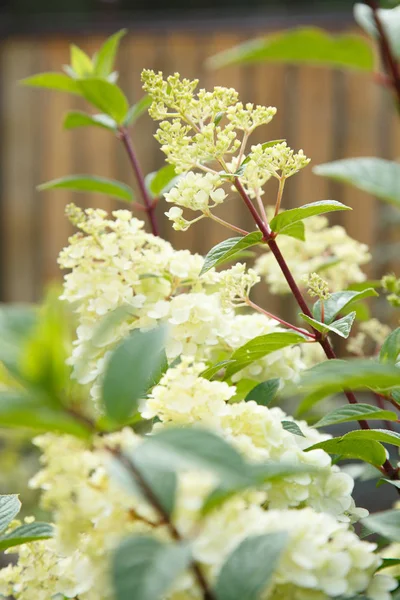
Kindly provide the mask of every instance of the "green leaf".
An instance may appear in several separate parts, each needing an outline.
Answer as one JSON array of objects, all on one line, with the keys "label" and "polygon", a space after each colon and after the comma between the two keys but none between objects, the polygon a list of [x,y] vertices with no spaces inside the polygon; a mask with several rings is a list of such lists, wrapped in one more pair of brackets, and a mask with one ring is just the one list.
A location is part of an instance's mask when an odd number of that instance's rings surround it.
[{"label": "green leaf", "polygon": [[124,120],[123,125],[127,127],[131,125],[137,121],[140,116],[146,112],[152,103],[151,96],[145,95],[136,103],[130,108]]},{"label": "green leaf", "polygon": [[72,69],[79,79],[91,75],[93,72],[93,66],[92,61],[88,55],[76,45],[72,44],[70,47],[71,57],[71,65]]},{"label": "green leaf", "polygon": [[118,181],[97,176],[85,175],[72,175],[49,181],[38,186],[37,190],[64,189],[80,192],[89,192],[105,194],[112,197],[128,202],[132,202],[134,198],[133,190],[128,186]]},{"label": "green leaf", "polygon": [[106,129],[115,132],[117,128],[117,123],[111,118],[107,115],[104,114],[92,115],[79,111],[69,111],[64,120],[63,127],[66,129],[72,129],[89,126],[94,126]]},{"label": "green leaf", "polygon": [[71,93],[82,96],[82,91],[77,81],[62,73],[51,72],[47,73],[41,73],[24,79],[20,81],[21,84],[26,86],[50,89]]},{"label": "green leaf", "polygon": [[373,533],[376,533],[394,542],[400,542],[400,510],[389,510],[383,512],[372,514],[362,520],[361,522],[367,529]]},{"label": "green leaf", "polygon": [[288,534],[284,532],[275,532],[268,534],[247,537],[238,545],[228,557],[222,567],[217,580],[215,590],[217,600],[259,600],[263,592],[267,587],[283,553],[288,543]]},{"label": "green leaf", "polygon": [[398,566],[400,563],[400,558],[383,558],[382,560],[382,564],[378,567],[377,571],[388,568],[394,566]]},{"label": "green leaf", "polygon": [[358,404],[347,405],[340,407],[325,415],[316,423],[313,426],[317,428],[345,422],[355,421],[367,419],[372,420],[388,420],[393,421],[397,420],[397,415],[393,411],[383,410],[377,407],[367,404],[358,403]]},{"label": "green leaf", "polygon": [[[377,13],[389,39],[390,46],[396,58],[400,58],[400,6],[392,9],[378,9]],[[354,18],[361,27],[374,38],[379,38],[380,36],[376,28],[373,12],[369,6],[357,2],[354,7]]]},{"label": "green leaf", "polygon": [[400,206],[400,164],[395,162],[373,157],[360,157],[358,158],[344,159],[316,166],[313,170],[314,174],[325,176],[331,179],[350,184],[398,207]]},{"label": "green leaf", "polygon": [[313,319],[302,313],[301,312],[299,316],[319,332],[324,333],[332,332],[338,335],[343,338],[347,338],[350,334],[352,325],[356,316],[356,312],[352,312],[342,318],[335,321],[329,325],[325,324]]},{"label": "green leaf", "polygon": [[301,221],[300,221],[288,226],[282,231],[279,234],[284,235],[292,237],[301,241],[305,241],[305,227],[303,222]]},{"label": "green leaf", "polygon": [[281,232],[294,223],[310,217],[334,211],[345,210],[352,210],[351,208],[339,202],[332,200],[326,200],[307,204],[301,207],[287,210],[276,215],[270,222],[270,226],[273,231],[277,233]]},{"label": "green leaf", "polygon": [[6,528],[19,512],[21,508],[21,504],[19,500],[17,495],[11,494],[13,495],[0,495],[0,532],[6,529]]},{"label": "green leaf", "polygon": [[317,449],[322,449],[329,454],[337,455],[344,458],[358,459],[376,466],[382,465],[386,459],[386,452],[384,447],[378,441],[369,439],[352,439],[347,437],[347,435],[323,441],[316,444],[306,449],[306,451]]},{"label": "green leaf", "polygon": [[191,556],[189,546],[182,544],[165,544],[154,537],[140,536],[131,537],[124,539],[115,552],[112,561],[112,578],[115,592],[116,600],[160,600],[165,597],[171,586],[178,577],[190,564]]},{"label": "green leaf", "polygon": [[322,397],[347,389],[357,390],[358,389],[371,389],[377,391],[390,390],[400,386],[400,370],[394,366],[389,364],[383,364],[367,359],[354,359],[345,361],[343,360],[335,359],[322,362],[303,372],[301,379],[301,384],[304,390],[311,392],[322,391],[325,395]]},{"label": "green leaf", "polygon": [[215,267],[236,255],[238,253],[248,248],[261,243],[263,236],[261,232],[255,231],[243,237],[230,238],[220,243],[212,248],[205,257],[204,264],[199,275],[201,276],[213,267]]},{"label": "green leaf", "polygon": [[400,327],[389,334],[389,335],[385,340],[380,351],[379,359],[381,363],[388,363],[395,364],[398,360],[400,352]]},{"label": "green leaf", "polygon": [[208,66],[214,69],[233,64],[261,62],[280,62],[296,64],[308,64],[318,66],[330,66],[334,68],[353,69],[372,71],[374,67],[374,53],[369,43],[362,36],[351,34],[331,35],[320,29],[311,27],[304,27],[289,30],[279,33],[274,33],[262,38],[250,41],[215,55],[208,60]]},{"label": "green leaf", "polygon": [[94,78],[87,78],[89,79],[79,80],[78,84],[82,94],[88,102],[95,106],[103,112],[113,118],[119,126],[123,123],[129,109],[129,105],[125,96],[118,86],[102,79]]},{"label": "green leaf", "polygon": [[280,378],[274,378],[256,385],[246,396],[245,401],[254,401],[258,404],[264,406],[268,406],[275,398],[279,388],[280,384]]},{"label": "green leaf", "polygon": [[219,436],[207,430],[191,428],[169,428],[155,434],[148,436],[142,444],[131,453],[133,460],[143,467],[148,464],[155,465],[161,470],[177,472],[183,469],[198,467],[205,469],[217,474],[225,485],[249,485],[254,482],[241,455],[230,445]]},{"label": "green leaf", "polygon": [[51,524],[43,522],[35,522],[28,524],[24,524],[14,529],[8,533],[0,536],[0,551],[2,552],[7,549],[13,547],[34,541],[42,540],[51,538],[54,534],[54,528]]},{"label": "green leaf", "polygon": [[145,183],[153,198],[157,198],[159,197],[171,189],[175,184],[177,179],[177,175],[173,165],[166,165],[157,171],[152,173],[148,174],[145,179]]},{"label": "green leaf", "polygon": [[94,62],[94,71],[97,76],[107,78],[112,73],[115,60],[121,38],[127,33],[127,29],[122,29],[108,38],[97,53]]},{"label": "green leaf", "polygon": [[234,351],[230,358],[234,362],[227,367],[225,378],[229,378],[234,374],[259,359],[275,351],[291,345],[302,343],[306,341],[306,337],[296,333],[290,332],[277,332],[258,336]]},{"label": "green leaf", "polygon": [[224,360],[212,365],[203,371],[201,372],[199,376],[205,379],[212,380],[215,375],[220,371],[225,368],[230,364],[234,362],[235,361],[228,360]]},{"label": "green leaf", "polygon": [[282,428],[286,430],[294,435],[305,437],[304,433],[302,431],[296,422],[288,420],[283,420],[284,421],[281,421]]},{"label": "green leaf", "polygon": [[147,331],[133,330],[117,347],[112,354],[106,367],[103,381],[102,394],[106,415],[117,422],[123,423],[137,411],[140,400],[144,398],[155,377],[160,371],[165,362],[165,356],[164,347],[166,339],[166,329],[161,326]]},{"label": "green leaf", "polygon": [[[324,323],[328,324],[332,323],[336,316],[341,312],[345,311],[349,306],[366,298],[378,296],[378,293],[372,288],[368,288],[361,291],[353,291],[349,290],[332,293],[330,297],[326,300],[324,300]],[[317,320],[321,320],[320,301],[319,299],[314,305],[313,310],[313,315]]]}]

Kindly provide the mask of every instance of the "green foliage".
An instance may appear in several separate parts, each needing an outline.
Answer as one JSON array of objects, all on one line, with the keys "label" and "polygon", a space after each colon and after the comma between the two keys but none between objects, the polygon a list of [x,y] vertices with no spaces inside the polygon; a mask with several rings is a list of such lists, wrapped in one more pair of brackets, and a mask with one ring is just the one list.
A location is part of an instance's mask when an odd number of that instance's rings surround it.
[{"label": "green foliage", "polygon": [[350,210],[352,209],[339,202],[331,200],[325,200],[304,205],[298,208],[290,209],[278,214],[271,220],[270,225],[273,232],[280,233],[284,233],[286,229],[295,223],[310,217],[334,211],[345,210]]},{"label": "green foliage", "polygon": [[17,495],[0,495],[0,532],[4,531],[4,530],[20,511],[21,505]]},{"label": "green foliage", "polygon": [[174,543],[164,543],[153,537],[146,536],[136,537],[131,536],[122,542],[114,554],[112,565],[112,576],[117,600],[160,600],[175,580],[189,565],[191,558],[189,545]]},{"label": "green foliage", "polygon": [[88,192],[105,194],[112,197],[128,202],[132,202],[134,198],[133,190],[128,186],[118,181],[101,177],[88,175],[72,175],[60,178],[42,184],[37,188],[41,191],[56,189],[66,189],[78,192]]},{"label": "green foliage", "polygon": [[394,542],[400,542],[400,510],[389,510],[384,512],[372,514],[362,520],[362,524],[370,531],[378,534]]},{"label": "green foliage", "polygon": [[107,115],[101,114],[90,115],[80,111],[71,111],[66,114],[63,125],[65,129],[73,129],[82,127],[93,126],[105,129],[114,132],[117,130],[117,123]]},{"label": "green foliage", "polygon": [[313,170],[315,174],[325,176],[334,180],[350,184],[362,190],[372,194],[400,208],[400,164],[379,158],[367,157],[360,157],[340,160],[316,166]]},{"label": "green foliage", "polygon": [[357,439],[347,438],[348,433],[344,436],[327,440],[314,445],[306,450],[322,449],[326,452],[344,459],[355,459],[364,461],[378,467],[384,463],[386,459],[386,452],[384,447],[377,440],[367,439]]},{"label": "green foliage", "polygon": [[383,410],[372,405],[359,403],[340,407],[325,415],[316,423],[313,426],[317,428],[345,422],[364,420],[382,420],[393,421],[397,420],[397,415],[393,411]]},{"label": "green foliage", "polygon": [[119,345],[113,353],[106,367],[102,389],[102,395],[106,415],[113,420],[122,423],[127,421],[137,410],[139,401],[144,398],[149,388],[156,383],[166,361],[164,349],[166,337],[166,331],[164,327],[158,327],[148,331],[133,330]]},{"label": "green foliage", "polygon": [[320,332],[326,334],[330,332],[336,333],[338,335],[343,338],[347,338],[350,334],[352,325],[354,321],[356,316],[356,312],[352,312],[344,317],[335,321],[329,325],[320,322],[307,316],[301,312],[299,316],[315,329]]},{"label": "green foliage", "polygon": [[268,584],[278,563],[282,553],[288,542],[288,535],[284,532],[277,532],[268,535],[250,536],[240,543],[228,557],[221,569],[217,581],[215,590],[217,600],[258,600]]},{"label": "green foliage", "polygon": [[334,68],[351,69],[366,71],[373,71],[374,59],[372,48],[363,37],[352,34],[331,35],[317,28],[305,27],[268,35],[264,38],[256,39],[220,53],[209,59],[208,64],[211,68],[220,68],[226,65],[261,62],[282,62],[296,64],[310,64],[316,66],[330,66]]},{"label": "green foliage", "polygon": [[398,362],[400,351],[400,327],[389,334],[385,340],[382,346],[380,351],[379,358],[380,362],[384,363],[395,364]]},{"label": "green foliage", "polygon": [[127,33],[127,29],[122,29],[108,38],[100,49],[96,54],[93,61],[94,73],[99,77],[109,77],[112,73],[115,60],[121,39]]},{"label": "green foliage", "polygon": [[20,511],[21,505],[17,495],[0,495],[0,552],[10,548],[32,541],[47,539],[53,536],[54,531],[52,525],[40,522],[33,522],[29,524],[25,524],[15,528],[10,531],[6,531],[9,526]]},{"label": "green foliage", "polygon": [[42,88],[71,93],[77,95],[82,96],[82,91],[77,81],[69,77],[65,74],[59,73],[43,73],[26,78],[21,81],[21,84],[25,86]]},{"label": "green foliage", "polygon": [[119,126],[123,124],[129,109],[129,105],[125,96],[118,86],[105,80],[96,78],[84,79],[79,81],[79,86],[83,96],[86,100],[100,110],[114,119]]},{"label": "green foliage", "polygon": [[281,422],[282,427],[294,435],[299,435],[297,436],[305,437],[303,432],[302,432],[300,427],[298,426],[296,422],[288,420],[285,420]]},{"label": "green foliage", "polygon": [[145,95],[136,103],[130,108],[124,120],[123,124],[125,127],[129,126],[133,124],[138,120],[140,116],[146,112],[151,104],[152,100],[149,96]]},{"label": "green foliage", "polygon": [[173,165],[166,165],[155,172],[148,174],[145,179],[145,183],[153,198],[157,198],[168,192],[176,183],[178,179]]},{"label": "green foliage", "polygon": [[254,401],[260,405],[267,406],[274,400],[279,389],[280,383],[280,379],[276,378],[269,380],[261,383],[252,388],[245,398],[246,401]]},{"label": "green foliage", "polygon": [[225,262],[244,250],[261,243],[263,237],[261,232],[253,232],[243,237],[230,238],[218,244],[211,249],[205,257],[204,264],[200,272],[200,276],[204,274],[212,268],[217,266],[222,263]]},{"label": "green foliage", "polygon": [[[378,295],[376,291],[372,288],[368,288],[361,291],[356,291],[348,290],[340,292],[333,292],[328,299],[324,300],[324,323],[329,325],[333,322],[336,316],[340,313],[342,313],[355,303],[369,297],[377,297]],[[320,299],[314,304],[313,311],[313,315],[316,320],[321,320],[321,310]]]}]

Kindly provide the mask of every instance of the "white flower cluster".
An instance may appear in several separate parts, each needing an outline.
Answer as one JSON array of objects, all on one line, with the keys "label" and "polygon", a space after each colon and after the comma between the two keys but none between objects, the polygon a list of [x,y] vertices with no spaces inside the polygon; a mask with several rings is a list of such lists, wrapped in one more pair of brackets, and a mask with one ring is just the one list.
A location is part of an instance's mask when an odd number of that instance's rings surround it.
[{"label": "white flower cluster", "polygon": [[[304,221],[306,242],[280,235],[279,242],[279,247],[296,281],[301,281],[303,277],[315,272],[320,273],[326,281],[331,291],[339,291],[347,288],[350,283],[361,282],[367,278],[360,267],[368,262],[371,258],[367,245],[360,243],[348,236],[345,229],[341,226],[328,227],[328,221],[325,217],[315,216]],[[288,286],[274,257],[268,249],[256,262],[255,269],[260,275],[264,277],[272,293],[280,294],[289,292]]]}]

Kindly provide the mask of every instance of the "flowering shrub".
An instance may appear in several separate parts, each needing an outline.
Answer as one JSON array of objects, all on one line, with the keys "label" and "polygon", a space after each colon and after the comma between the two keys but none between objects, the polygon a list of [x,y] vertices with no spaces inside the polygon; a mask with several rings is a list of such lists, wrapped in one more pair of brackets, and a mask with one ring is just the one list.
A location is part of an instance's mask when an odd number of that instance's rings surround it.
[{"label": "flowering shrub", "polygon": [[[143,205],[132,205],[146,212],[152,233],[126,209],[107,213],[69,205],[67,215],[77,230],[59,257],[60,266],[67,271],[61,301],[52,297],[40,308],[4,307],[0,315],[3,337],[0,356],[3,366],[0,400],[0,422],[11,427],[27,426],[41,433],[33,441],[41,452],[42,467],[29,484],[41,492],[41,507],[51,513],[52,524],[16,519],[21,505],[16,495],[0,496],[0,550],[17,553],[18,558],[0,571],[0,593],[21,600],[35,599],[124,600],[244,600],[325,600],[331,598],[389,600],[398,586],[397,579],[383,569],[396,566],[398,551],[360,538],[352,525],[361,519],[367,532],[377,532],[389,541],[400,542],[400,514],[397,509],[371,516],[352,499],[354,479],[336,463],[341,459],[356,459],[373,466],[380,483],[399,487],[399,473],[383,444],[400,447],[400,435],[391,428],[400,400],[400,328],[388,333],[376,322],[358,333],[374,338],[380,356],[338,361],[333,346],[336,337],[348,338],[357,315],[354,306],[378,293],[366,284],[350,290],[348,285],[365,281],[361,266],[369,260],[368,248],[351,239],[341,227],[329,228],[323,213],[351,209],[336,201],[322,201],[285,211],[284,181],[308,165],[309,159],[280,140],[251,146],[252,131],[271,122],[276,108],[241,104],[234,89],[196,90],[198,82],[144,70],[143,83],[147,96],[130,110],[112,69],[121,33],[111,37],[92,60],[75,46],[66,74],[40,74],[25,82],[81,95],[102,114],[69,113],[66,127],[98,126],[111,130],[124,145],[142,193]],[[185,230],[201,219],[212,218],[236,234],[210,250],[206,257],[176,250],[159,236],[154,207],[162,195],[172,206],[166,213],[176,230]],[[128,130],[128,125],[146,109],[160,123],[156,136],[169,164],[144,180]],[[262,275],[273,293],[292,293],[301,310],[297,324],[287,322],[251,301],[251,291]],[[132,190],[119,182],[79,174],[50,182],[42,188],[92,189],[132,201]],[[254,231],[249,232],[215,214],[222,202],[244,202],[254,219]],[[316,422],[311,409],[319,401],[338,392],[348,400]],[[283,398],[301,396],[298,414],[310,413],[311,424],[287,414],[278,404]],[[319,430],[326,425],[354,421],[362,427],[337,438]],[[251,246],[262,251],[253,269],[235,260]],[[71,349],[65,315],[65,303],[71,306],[78,322]],[[359,403],[353,391],[367,389],[375,393],[380,405]],[[264,206],[264,187],[278,180],[275,206]],[[388,277],[385,286],[395,296],[397,279]],[[387,429],[373,429],[369,422],[385,419]],[[366,338],[358,338],[355,353],[360,354]],[[309,309],[305,292],[317,300]]]}]

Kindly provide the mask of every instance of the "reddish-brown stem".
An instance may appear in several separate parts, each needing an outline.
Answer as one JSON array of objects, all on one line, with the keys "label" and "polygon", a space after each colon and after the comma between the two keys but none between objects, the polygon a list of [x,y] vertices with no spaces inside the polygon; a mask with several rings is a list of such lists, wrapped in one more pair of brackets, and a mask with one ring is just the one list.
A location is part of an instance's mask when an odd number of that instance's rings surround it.
[{"label": "reddish-brown stem", "polygon": [[156,206],[151,197],[146,187],[143,173],[135,152],[133,146],[128,130],[124,127],[119,127],[119,136],[126,150],[130,162],[135,175],[136,179],[144,204],[144,209],[148,216],[152,232],[154,235],[159,236],[159,231],[155,213],[155,208]]},{"label": "reddish-brown stem", "polygon": [[[385,401],[384,397],[379,394],[377,394],[375,395],[377,402],[378,406],[383,410],[385,409]],[[392,422],[390,421],[385,420],[384,422],[386,428],[393,431],[394,430]]]},{"label": "reddish-brown stem", "polygon": [[379,3],[375,0],[364,0],[365,3],[371,8],[375,24],[379,37],[379,45],[383,66],[391,81],[393,91],[396,96],[396,105],[399,112],[400,112],[400,69],[392,50],[389,39],[378,13],[378,9],[380,8]]},{"label": "reddish-brown stem", "polygon": [[292,324],[269,312],[265,310],[261,307],[253,302],[249,299],[246,299],[246,304],[255,310],[278,322],[282,324],[288,328],[293,330],[301,334],[309,337],[315,341],[315,335],[303,329],[299,328]]},{"label": "reddish-brown stem", "polygon": [[[126,469],[140,487],[143,494],[149,503],[155,510],[158,514],[161,521],[165,524],[169,531],[172,538],[178,542],[182,542],[182,538],[179,532],[175,526],[168,513],[164,508],[143,476],[132,460],[125,455],[118,449],[111,447],[106,447],[106,450],[112,454]],[[197,562],[192,559],[191,568],[195,578],[199,586],[202,591],[204,600],[215,600],[214,595],[210,589],[206,580]]]}]

